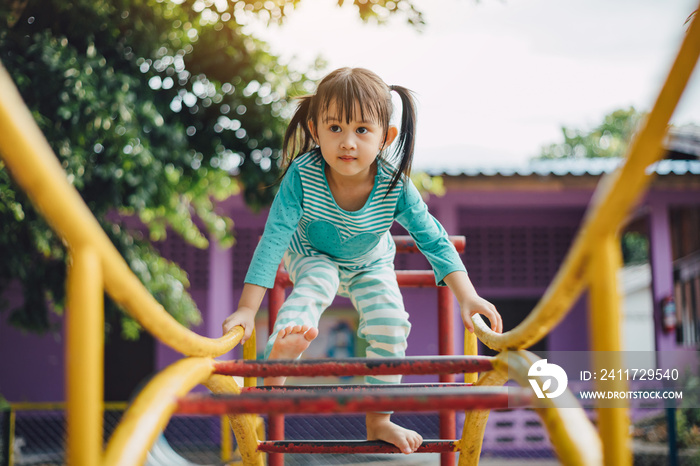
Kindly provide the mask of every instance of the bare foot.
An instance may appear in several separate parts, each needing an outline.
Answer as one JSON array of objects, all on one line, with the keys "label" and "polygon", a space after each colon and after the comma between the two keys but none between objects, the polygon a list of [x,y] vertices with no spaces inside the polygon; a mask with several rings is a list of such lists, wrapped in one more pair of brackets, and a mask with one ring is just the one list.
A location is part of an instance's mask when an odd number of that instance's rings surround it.
[{"label": "bare foot", "polygon": [[409,454],[416,451],[423,441],[422,436],[416,432],[399,426],[391,421],[389,413],[366,413],[367,440],[382,440],[394,445],[405,454]]},{"label": "bare foot", "polygon": [[[278,333],[268,359],[296,359],[307,349],[310,344],[318,335],[318,329],[307,325],[298,325],[284,328]],[[287,377],[269,377],[264,380],[264,385],[283,385]]]}]

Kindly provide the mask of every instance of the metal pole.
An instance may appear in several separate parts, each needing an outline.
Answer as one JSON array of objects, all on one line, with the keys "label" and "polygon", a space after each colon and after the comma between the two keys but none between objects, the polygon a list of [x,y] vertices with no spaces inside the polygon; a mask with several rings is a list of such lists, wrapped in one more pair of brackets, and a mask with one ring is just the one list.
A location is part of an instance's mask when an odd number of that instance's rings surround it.
[{"label": "metal pole", "polygon": [[[666,407],[666,416],[668,435],[668,447],[669,445],[668,462],[669,466],[679,466],[679,460],[677,444],[677,435],[676,412],[676,407],[672,405]],[[666,400],[672,403],[674,400]]]},{"label": "metal pole", "polygon": [[13,463],[12,457],[14,440],[14,412],[11,406],[0,410],[2,435],[2,450],[0,453],[0,466],[11,466]]},{"label": "metal pole", "polygon": [[90,466],[100,464],[102,459],[104,360],[104,334],[103,287],[102,268],[98,254],[90,247],[86,245],[72,251],[68,276],[66,329],[67,433],[67,463],[71,465]]},{"label": "metal pole", "polygon": [[[603,367],[622,367],[621,324],[622,326],[621,299],[618,288],[617,274],[622,264],[621,254],[618,235],[610,234],[600,239],[597,248],[592,251],[589,270],[590,296],[591,348],[593,352],[593,368],[598,371]],[[628,403],[620,400],[624,407],[597,407],[600,436],[603,442],[603,457],[605,466],[632,466],[631,442],[629,433],[630,421],[628,413]],[[627,391],[627,383],[619,378],[606,384],[606,388],[621,392]],[[597,380],[595,384],[598,391],[603,389],[602,382]]]},{"label": "metal pole", "polygon": [[[438,305],[439,351],[440,356],[454,355],[454,301],[452,293],[450,289],[446,287],[438,287]],[[455,439],[456,435],[456,419],[454,410],[442,410],[439,415],[440,417],[440,438],[450,440]],[[454,452],[443,452],[441,455],[441,466],[454,466],[456,457]],[[453,383],[456,379],[454,374],[441,374],[439,380],[443,383]]]},{"label": "metal pole", "polygon": [[[284,302],[285,296],[285,290],[281,280],[277,280],[273,289],[270,291],[268,299],[269,314],[268,319],[268,335],[272,335],[278,312]],[[270,414],[268,417],[268,438],[271,440],[284,440],[284,414]],[[268,466],[284,466],[284,455],[281,453],[268,453]]]}]

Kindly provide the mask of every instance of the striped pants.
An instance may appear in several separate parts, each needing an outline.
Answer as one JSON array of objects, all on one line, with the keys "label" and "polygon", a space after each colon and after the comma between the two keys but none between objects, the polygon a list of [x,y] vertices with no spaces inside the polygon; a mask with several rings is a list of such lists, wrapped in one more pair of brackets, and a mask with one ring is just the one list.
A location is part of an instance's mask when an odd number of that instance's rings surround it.
[{"label": "striped pants", "polygon": [[[283,261],[294,285],[293,290],[280,309],[271,335],[265,350],[265,358],[267,359],[279,331],[289,326],[308,325],[317,328],[321,315],[332,302],[336,294],[349,298],[359,314],[358,336],[365,339],[369,344],[365,354],[369,358],[394,357],[405,357],[406,342],[411,326],[408,320],[408,314],[405,310],[393,267],[370,268],[358,270],[353,270],[338,265],[326,256],[306,256],[287,251]],[[372,384],[400,383],[401,375],[390,376],[366,376],[366,382]]]}]

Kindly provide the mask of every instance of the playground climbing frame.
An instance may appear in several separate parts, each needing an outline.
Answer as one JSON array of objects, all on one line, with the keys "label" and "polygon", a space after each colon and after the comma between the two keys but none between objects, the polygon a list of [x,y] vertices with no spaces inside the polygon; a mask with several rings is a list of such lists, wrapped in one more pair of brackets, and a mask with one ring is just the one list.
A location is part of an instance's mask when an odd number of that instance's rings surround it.
[{"label": "playground climbing frame", "polygon": [[[118,253],[66,176],[6,70],[0,66],[0,154],[7,170],[70,249],[71,264],[69,269],[66,362],[68,421],[67,449],[69,465],[138,465],[187,393],[201,382],[215,393],[243,398],[248,395],[230,377],[218,374],[215,358],[233,349],[241,341],[242,331],[239,327],[218,339],[205,338],[181,326],[149,294]],[[652,109],[630,147],[626,160],[615,172],[602,178],[581,228],[559,272],[532,313],[512,331],[494,334],[479,317],[475,318],[477,337],[485,344],[501,353],[491,360],[494,369],[481,374],[475,387],[503,386],[511,372],[522,386],[534,356],[523,350],[545,336],[563,318],[585,287],[591,290],[592,350],[614,351],[620,349],[620,313],[615,270],[619,267],[618,233],[628,213],[649,185],[651,175],[647,168],[662,157],[662,143],[670,119],[700,55],[700,30],[696,14],[690,22],[681,47]],[[159,340],[187,356],[156,375],[133,402],[106,447],[102,450],[103,365],[103,290]],[[626,409],[599,409],[599,431],[595,430],[581,409],[561,409],[551,399],[548,405],[538,409],[560,460],[565,464],[630,466],[629,416]],[[459,465],[477,465],[488,411],[469,409],[462,438],[450,445],[460,453]],[[256,414],[249,413],[228,415],[245,465],[263,465],[263,458],[256,431]]]}]

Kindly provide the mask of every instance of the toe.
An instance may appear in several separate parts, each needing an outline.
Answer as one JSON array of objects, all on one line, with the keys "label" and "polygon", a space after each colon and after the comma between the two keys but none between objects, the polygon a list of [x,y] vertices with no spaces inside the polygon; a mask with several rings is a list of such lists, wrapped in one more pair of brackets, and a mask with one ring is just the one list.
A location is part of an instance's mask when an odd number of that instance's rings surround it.
[{"label": "toe", "polygon": [[414,453],[421,445],[423,440],[421,436],[420,435],[416,435],[413,440],[413,444],[412,444]]},{"label": "toe", "polygon": [[411,447],[406,439],[402,439],[396,443],[396,446],[400,449],[402,453],[406,454],[410,454],[413,451]]},{"label": "toe", "polygon": [[315,339],[318,335],[318,329],[314,327],[311,327],[306,331],[304,335],[306,339],[306,340],[311,341]]}]

